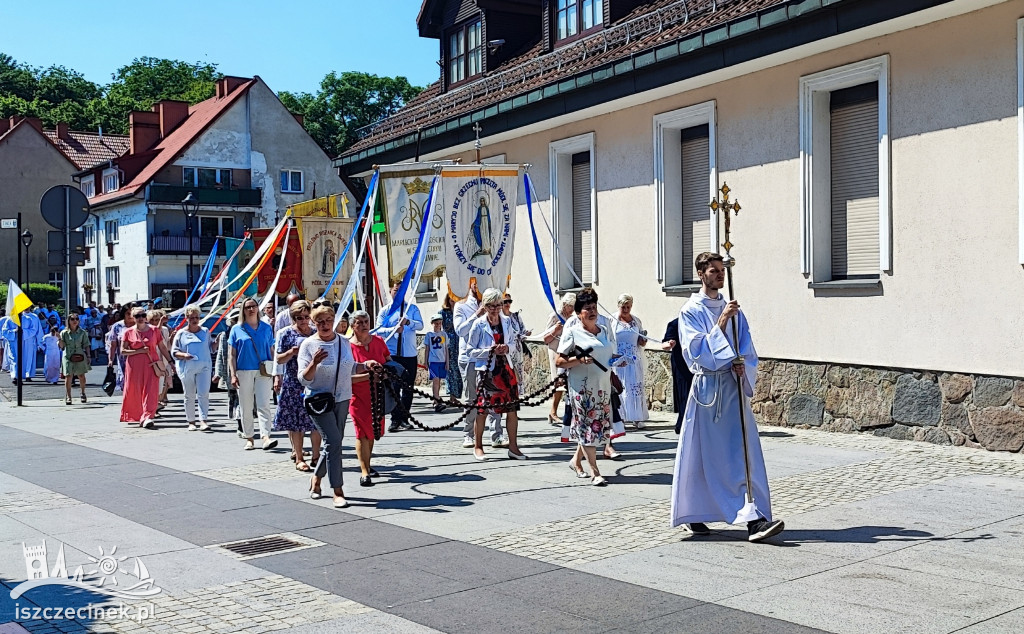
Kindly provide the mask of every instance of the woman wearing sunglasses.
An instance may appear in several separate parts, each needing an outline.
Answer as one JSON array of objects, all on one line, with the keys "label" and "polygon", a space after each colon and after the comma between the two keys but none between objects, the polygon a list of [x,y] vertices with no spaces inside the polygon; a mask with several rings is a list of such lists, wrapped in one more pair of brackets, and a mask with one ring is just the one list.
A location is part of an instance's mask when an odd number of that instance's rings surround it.
[{"label": "woman wearing sunglasses", "polygon": [[272,372],[274,337],[272,327],[260,320],[259,305],[255,299],[248,298],[243,303],[237,324],[231,329],[228,341],[228,365],[231,383],[238,392],[243,432],[246,440],[244,450],[254,450],[254,427],[253,412],[256,408],[262,441],[262,450],[269,450],[277,447],[277,441],[270,438],[271,416],[270,405],[273,380]]},{"label": "woman wearing sunglasses", "polygon": [[159,347],[162,335],[158,329],[150,327],[147,312],[139,307],[132,311],[134,326],[125,330],[121,344],[121,352],[125,359],[125,372],[121,413],[121,422],[138,422],[141,428],[154,428],[153,420],[157,411],[160,392],[160,378],[166,374]]}]

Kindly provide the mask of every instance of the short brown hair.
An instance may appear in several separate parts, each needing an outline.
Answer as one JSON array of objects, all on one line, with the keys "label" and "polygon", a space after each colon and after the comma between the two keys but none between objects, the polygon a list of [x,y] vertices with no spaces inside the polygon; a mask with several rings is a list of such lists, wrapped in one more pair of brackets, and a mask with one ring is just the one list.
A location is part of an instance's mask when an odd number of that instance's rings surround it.
[{"label": "short brown hair", "polygon": [[310,316],[314,323],[323,315],[329,314],[333,317],[335,313],[334,309],[328,302],[317,306],[312,309]]},{"label": "short brown hair", "polygon": [[698,273],[703,273],[707,268],[711,262],[724,262],[724,257],[718,253],[708,252],[703,252],[698,255],[695,260],[695,267]]},{"label": "short brown hair", "polygon": [[296,300],[289,305],[289,316],[293,321],[305,311],[311,311],[311,306],[309,302],[305,300]]}]

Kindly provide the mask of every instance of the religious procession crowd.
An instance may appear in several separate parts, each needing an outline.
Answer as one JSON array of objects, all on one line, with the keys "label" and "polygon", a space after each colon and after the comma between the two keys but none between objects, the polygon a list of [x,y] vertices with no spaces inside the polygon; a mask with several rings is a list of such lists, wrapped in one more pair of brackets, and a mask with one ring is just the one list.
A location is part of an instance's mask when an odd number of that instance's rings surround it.
[{"label": "religious procession crowd", "polygon": [[[83,386],[95,346],[95,327],[103,328],[109,381],[123,392],[120,421],[153,429],[175,373],[182,384],[188,431],[211,431],[210,391],[213,381],[228,391],[227,419],[235,421],[245,450],[254,450],[257,425],[262,449],[276,448],[273,431],[287,431],[296,470],[310,472],[309,496],[319,500],[325,475],[332,489],[334,507],[345,508],[341,446],[348,418],[353,420],[360,486],[372,486],[379,475],[372,467],[373,447],[385,432],[384,384],[390,381],[395,398],[387,432],[411,429],[412,386],[419,365],[417,335],[426,325],[415,302],[402,300],[395,325],[375,324],[364,310],[338,316],[329,301],[309,302],[293,294],[279,313],[249,297],[224,317],[229,327],[215,337],[201,324],[202,312],[196,304],[184,308],[184,320],[171,331],[167,313],[155,307],[130,305],[106,313],[93,307],[69,316],[65,330],[52,329],[60,374],[65,374],[68,405],[74,378]],[[672,522],[699,536],[709,532],[706,522],[746,523],[750,541],[760,541],[783,531],[783,521],[772,519],[766,471],[752,412],[746,399],[752,396],[757,360],[744,315],[735,301],[728,302],[718,293],[725,281],[723,257],[703,252],[695,262],[703,286],[668,325],[660,346],[672,354],[674,403],[680,404],[676,432],[681,434],[672,493]],[[538,337],[548,346],[551,376],[558,377],[548,418],[576,448],[569,465],[575,477],[606,487],[597,458],[622,459],[612,442],[630,424],[641,430],[648,416],[642,350],[652,338],[634,314],[632,296],[620,294],[615,315],[600,315],[597,292],[587,288],[564,296]],[[491,448],[504,449],[508,459],[526,460],[517,439],[526,338],[534,335],[513,306],[511,294],[492,288],[481,291],[473,283],[466,298],[456,302],[447,297],[441,311],[431,318],[422,343],[437,412],[462,402],[476,406],[465,415],[463,447],[472,449],[476,460],[487,460],[483,434],[489,430]],[[10,345],[7,322],[0,324],[6,348],[3,362],[13,374],[17,346]],[[49,344],[33,341],[23,349],[34,354],[36,347],[47,349],[47,380],[51,379]],[[305,459],[304,436],[311,438],[311,461]],[[32,316],[25,312],[21,322],[27,333]],[[448,386],[445,399],[440,394],[441,380]],[[401,284],[390,289],[394,303]]]}]

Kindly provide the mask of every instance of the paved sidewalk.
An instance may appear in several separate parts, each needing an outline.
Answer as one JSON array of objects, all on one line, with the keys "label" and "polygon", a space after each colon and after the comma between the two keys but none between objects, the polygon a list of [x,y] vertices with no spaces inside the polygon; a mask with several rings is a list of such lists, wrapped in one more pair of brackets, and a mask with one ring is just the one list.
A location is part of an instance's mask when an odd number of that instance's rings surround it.
[{"label": "paved sidewalk", "polygon": [[[561,443],[540,408],[525,410],[520,437],[528,462],[501,459],[504,450],[489,450],[492,459],[480,464],[461,445],[460,431],[388,433],[377,445],[375,464],[383,476],[373,488],[360,488],[350,441],[346,442],[346,495],[353,506],[342,511],[330,508],[330,499],[308,500],[306,475],[293,470],[283,436],[278,450],[244,452],[231,424],[219,426],[212,435],[185,431],[179,395],[152,431],[117,423],[118,399],[90,395],[90,404],[69,406],[45,397],[19,409],[0,402],[0,583],[10,588],[27,579],[22,547],[46,542],[51,567],[62,543],[69,571],[117,545],[117,554],[142,560],[162,592],[149,601],[154,615],[141,622],[105,618],[68,621],[19,619],[29,631],[190,632],[218,631],[380,632],[615,631],[646,632],[1024,632],[1024,457],[865,436],[770,428],[761,429],[776,514],[787,521],[787,531],[771,544],[749,545],[741,529],[715,524],[712,536],[696,539],[668,526],[668,501],[676,441],[668,420],[656,421],[617,444],[627,460],[600,464],[611,486],[596,489],[567,470],[570,447]],[[302,544],[295,551],[245,559],[223,549],[221,543],[279,534]],[[62,605],[70,600],[56,588],[39,588],[14,600],[0,591],[0,623],[13,620],[15,607]],[[455,416],[427,414],[421,403],[422,422],[439,426]],[[83,595],[74,605],[111,601],[105,597]],[[224,412],[223,394],[214,395],[214,412]]]}]

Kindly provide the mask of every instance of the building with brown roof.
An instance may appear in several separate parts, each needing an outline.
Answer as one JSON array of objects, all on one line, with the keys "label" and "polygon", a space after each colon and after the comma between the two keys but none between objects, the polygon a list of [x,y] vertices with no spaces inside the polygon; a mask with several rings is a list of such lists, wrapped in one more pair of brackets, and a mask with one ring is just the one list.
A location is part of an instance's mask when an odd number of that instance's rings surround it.
[{"label": "building with brown roof", "polygon": [[[194,280],[218,237],[241,238],[245,228],[273,226],[289,205],[320,195],[348,193],[329,158],[259,76],[251,78],[225,77],[217,82],[215,96],[192,106],[180,101],[163,101],[154,105],[151,111],[130,113],[128,151],[108,162],[75,175],[99,219],[86,236],[87,244],[102,247],[102,258],[88,262],[81,275],[100,290],[102,302],[123,302],[155,297],[167,288],[185,288],[188,283],[189,252],[193,253]],[[191,191],[199,203],[198,215],[193,221],[191,242],[181,202]],[[220,240],[218,265],[225,260],[225,240]]]},{"label": "building with brown roof", "polygon": [[[375,164],[448,159],[473,162],[476,125],[481,128],[482,156],[530,166],[541,216],[550,219],[552,236],[538,219],[538,233],[553,281],[562,292],[592,284],[610,308],[616,295],[626,292],[654,336],[700,286],[693,260],[699,252],[722,250],[724,224],[707,206],[725,182],[744,207],[732,223],[737,295],[750,318],[758,351],[766,360],[754,407],[764,421],[881,430],[886,434],[1019,450],[1024,442],[1024,411],[1001,388],[1021,384],[1024,350],[1024,185],[1024,21],[1023,0],[468,0],[424,0],[418,19],[421,36],[437,38],[441,78],[399,112],[363,130],[361,139],[334,163],[345,177],[365,177]],[[529,325],[543,323],[550,310],[539,289],[524,201],[521,193],[511,287]],[[945,401],[939,379],[945,373],[1001,376],[999,397],[968,403],[955,394]],[[985,271],[979,278],[966,272],[980,257]],[[997,430],[1013,428],[1012,443]]]},{"label": "building with brown roof", "polygon": [[[65,289],[64,268],[47,265],[46,233],[53,229],[43,219],[39,210],[40,197],[52,186],[63,184],[75,185],[72,174],[113,159],[127,151],[128,136],[71,131],[61,122],[55,130],[44,130],[40,121],[33,118],[0,118],[0,217],[13,219],[21,211],[23,228],[33,234],[33,241],[28,250],[27,281],[34,283],[51,283]],[[15,277],[17,268],[16,230],[0,230],[0,269],[6,277]],[[77,292],[72,290],[72,306],[78,302]],[[76,280],[71,279],[70,289],[78,288]]]}]

